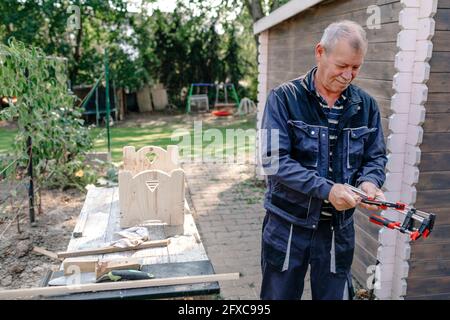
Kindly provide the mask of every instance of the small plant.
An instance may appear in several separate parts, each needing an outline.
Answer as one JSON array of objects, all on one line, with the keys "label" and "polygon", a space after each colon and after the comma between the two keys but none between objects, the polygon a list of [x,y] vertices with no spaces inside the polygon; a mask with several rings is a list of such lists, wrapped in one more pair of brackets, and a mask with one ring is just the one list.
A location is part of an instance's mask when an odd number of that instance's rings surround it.
[{"label": "small plant", "polygon": [[26,173],[30,157],[27,143],[31,141],[32,161],[36,187],[58,187],[63,188],[72,187],[83,188],[87,184],[96,180],[95,173],[89,166],[85,165],[85,154],[92,146],[92,140],[89,134],[89,129],[83,126],[82,113],[79,107],[75,107],[75,97],[69,90],[67,83],[67,69],[66,60],[52,57],[47,57],[42,50],[34,47],[28,47],[20,42],[12,40],[6,45],[0,43],[0,97],[14,97],[15,102],[9,98],[9,106],[0,111],[0,120],[17,121],[18,130],[13,148],[13,158],[17,159],[11,174],[17,174],[18,169],[22,167],[21,174]]}]

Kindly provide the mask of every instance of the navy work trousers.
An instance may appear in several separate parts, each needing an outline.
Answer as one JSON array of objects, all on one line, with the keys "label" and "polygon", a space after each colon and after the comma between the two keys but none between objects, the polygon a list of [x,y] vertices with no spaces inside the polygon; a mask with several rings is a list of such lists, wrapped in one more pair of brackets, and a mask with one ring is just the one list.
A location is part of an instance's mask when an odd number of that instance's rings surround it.
[{"label": "navy work trousers", "polygon": [[292,225],[274,214],[267,212],[263,223],[261,264],[262,270],[262,281],[260,298],[264,300],[292,300],[301,299],[303,292],[305,275],[309,265],[310,269],[311,292],[313,300],[338,300],[353,299],[353,290],[350,271],[354,250],[354,229],[353,220],[338,231],[333,229],[331,221],[320,221],[316,229],[310,229]]}]

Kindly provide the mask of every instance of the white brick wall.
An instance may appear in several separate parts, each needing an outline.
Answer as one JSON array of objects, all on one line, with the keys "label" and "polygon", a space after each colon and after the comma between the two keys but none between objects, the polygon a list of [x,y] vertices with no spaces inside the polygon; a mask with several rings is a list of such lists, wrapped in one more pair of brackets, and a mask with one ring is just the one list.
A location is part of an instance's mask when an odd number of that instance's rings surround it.
[{"label": "white brick wall", "polygon": [[[418,181],[419,175],[418,165],[420,161],[420,145],[422,141],[423,133],[422,125],[425,119],[425,109],[423,105],[427,99],[428,89],[425,83],[429,80],[430,68],[428,63],[432,53],[432,44],[430,40],[434,33],[435,23],[433,17],[437,10],[437,0],[401,0],[402,8],[399,14],[399,24],[402,29],[397,37],[397,46],[399,50],[395,58],[395,67],[397,71],[393,79],[393,87],[395,93],[391,100],[392,114],[389,118],[389,134],[387,142],[388,155],[387,176],[384,188],[387,199],[393,201],[400,200],[410,205],[415,204],[417,192],[415,186]],[[380,262],[381,274],[381,288],[374,290],[378,299],[402,299],[406,295],[408,271],[409,267],[408,262],[411,250],[407,236],[391,230],[381,229],[379,233],[380,246],[377,253],[377,257]],[[390,209],[382,214],[390,219],[403,221],[404,215]]]},{"label": "white brick wall", "polygon": [[[261,122],[265,106],[266,100],[268,93],[268,41],[269,31],[267,30],[259,33],[258,60],[258,88],[257,101],[258,99],[257,108],[257,127],[258,133],[261,126]],[[259,154],[260,147],[259,134],[256,137],[256,150],[255,154],[256,158],[256,176],[262,180],[263,178],[262,172],[260,167],[261,161]]]}]

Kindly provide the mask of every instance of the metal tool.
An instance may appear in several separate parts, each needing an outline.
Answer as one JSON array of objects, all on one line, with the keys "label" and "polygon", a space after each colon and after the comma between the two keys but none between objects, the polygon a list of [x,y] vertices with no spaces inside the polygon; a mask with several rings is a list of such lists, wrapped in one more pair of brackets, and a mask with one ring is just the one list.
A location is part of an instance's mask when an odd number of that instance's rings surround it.
[{"label": "metal tool", "polygon": [[137,270],[113,270],[103,275],[96,280],[97,284],[99,282],[111,281],[132,280],[139,280],[150,279],[154,278],[154,275],[152,274]]},{"label": "metal tool", "polygon": [[50,280],[48,283],[49,286],[64,286],[81,284],[88,283],[95,283],[96,281],[96,276],[95,272],[84,272],[80,273],[71,275],[63,276]]},{"label": "metal tool", "polygon": [[[359,189],[348,184],[344,185],[362,198],[361,202],[367,204],[376,206],[382,210],[386,210],[389,208],[395,209],[405,215],[403,223],[397,221],[393,221],[379,215],[373,214],[369,217],[370,222],[392,229],[398,230],[399,232],[408,234],[413,241],[423,236],[424,238],[428,237],[432,230],[433,229],[436,216],[435,214],[417,210],[416,208],[409,206],[404,203],[400,202],[395,203],[382,200],[379,200],[368,197],[366,193]],[[414,227],[415,221],[421,222],[418,228]]]}]

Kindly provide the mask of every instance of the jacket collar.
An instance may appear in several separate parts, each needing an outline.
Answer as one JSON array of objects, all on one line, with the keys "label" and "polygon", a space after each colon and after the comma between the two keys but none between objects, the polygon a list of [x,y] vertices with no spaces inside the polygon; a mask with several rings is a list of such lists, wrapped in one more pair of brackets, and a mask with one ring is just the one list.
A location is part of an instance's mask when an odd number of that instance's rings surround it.
[{"label": "jacket collar", "polygon": [[[317,66],[315,66],[305,74],[299,77],[300,82],[304,89],[310,93],[310,94],[315,95],[315,90],[313,81],[313,77],[317,69]],[[349,104],[356,104],[362,101],[360,96],[356,91],[354,85],[350,84],[344,91],[343,94],[348,98],[349,102]]]}]

